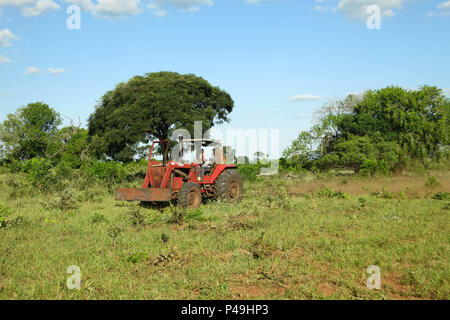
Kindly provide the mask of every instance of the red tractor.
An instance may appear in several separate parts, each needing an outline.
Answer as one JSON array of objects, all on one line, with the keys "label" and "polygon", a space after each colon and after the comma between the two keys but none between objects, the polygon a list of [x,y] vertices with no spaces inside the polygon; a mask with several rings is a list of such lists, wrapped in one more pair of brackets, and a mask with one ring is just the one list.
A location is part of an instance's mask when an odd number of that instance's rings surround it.
[{"label": "red tractor", "polygon": [[[198,208],[202,202],[202,198],[210,198],[223,199],[229,202],[237,202],[241,199],[243,192],[243,183],[235,165],[227,164],[224,156],[223,149],[219,141],[213,140],[198,140],[192,139],[190,140],[180,141],[180,146],[184,143],[194,143],[201,146],[201,152],[197,152],[196,162],[186,163],[169,159],[168,154],[170,141],[157,141],[153,142],[150,152],[147,171],[145,179],[141,189],[132,188],[118,189],[117,192],[116,200],[154,202],[167,202],[175,199],[182,208]],[[152,155],[156,144],[160,145],[160,150],[163,154],[163,161],[156,161],[152,160]],[[203,147],[214,147],[214,155],[209,161],[205,161]],[[183,148],[181,147],[179,153],[180,161],[183,157]]]}]

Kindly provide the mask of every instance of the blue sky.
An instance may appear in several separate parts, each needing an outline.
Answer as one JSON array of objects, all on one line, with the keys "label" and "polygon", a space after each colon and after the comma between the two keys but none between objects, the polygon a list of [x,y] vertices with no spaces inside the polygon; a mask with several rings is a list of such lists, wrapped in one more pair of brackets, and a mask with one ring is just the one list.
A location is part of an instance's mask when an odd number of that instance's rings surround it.
[{"label": "blue sky", "polygon": [[[232,122],[222,128],[280,129],[281,148],[286,147],[301,131],[311,127],[313,112],[330,100],[344,97],[348,94],[393,85],[414,88],[424,84],[435,85],[450,92],[450,1],[442,0],[269,0],[101,0],[0,0],[0,121],[21,106],[36,101],[44,101],[64,116],[81,122],[84,126],[96,103],[106,91],[113,89],[115,85],[134,76],[162,70],[196,74],[228,91],[235,101],[235,109],[231,115]],[[74,4],[81,8],[81,30],[69,30],[66,25],[68,7]],[[365,23],[370,15],[365,11],[369,5],[377,5],[381,14],[381,29],[370,30]]]}]

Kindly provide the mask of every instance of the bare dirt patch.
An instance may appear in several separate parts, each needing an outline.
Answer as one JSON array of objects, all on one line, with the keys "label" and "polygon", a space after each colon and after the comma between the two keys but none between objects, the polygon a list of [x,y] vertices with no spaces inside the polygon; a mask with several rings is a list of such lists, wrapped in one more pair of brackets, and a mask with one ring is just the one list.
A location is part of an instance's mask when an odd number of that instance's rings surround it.
[{"label": "bare dirt patch", "polygon": [[361,178],[343,178],[327,180],[317,179],[319,180],[305,181],[289,188],[290,195],[303,195],[309,193],[314,193],[325,188],[345,193],[356,196],[361,195],[369,195],[376,192],[380,192],[384,190],[391,193],[397,194],[400,192],[404,192],[406,196],[411,198],[418,197],[422,197],[428,194],[432,194],[440,192],[450,192],[450,176],[444,176],[436,177],[439,185],[432,187],[426,185],[428,177],[424,176],[408,177],[410,176],[395,176],[391,177],[384,177],[367,179]]},{"label": "bare dirt patch", "polygon": [[285,293],[286,289],[285,287],[276,287],[274,286],[270,287],[248,286],[232,286],[230,290],[234,298],[241,299],[263,298],[265,297],[280,296]]},{"label": "bare dirt patch", "polygon": [[327,296],[328,296],[332,295],[338,291],[335,285],[329,282],[322,282],[318,287],[318,291],[323,294]]},{"label": "bare dirt patch", "polygon": [[381,284],[383,290],[383,285],[392,291],[392,295],[397,299],[411,299],[410,294],[411,288],[401,283],[402,275],[397,273],[395,273],[391,272],[384,277],[383,278]]}]

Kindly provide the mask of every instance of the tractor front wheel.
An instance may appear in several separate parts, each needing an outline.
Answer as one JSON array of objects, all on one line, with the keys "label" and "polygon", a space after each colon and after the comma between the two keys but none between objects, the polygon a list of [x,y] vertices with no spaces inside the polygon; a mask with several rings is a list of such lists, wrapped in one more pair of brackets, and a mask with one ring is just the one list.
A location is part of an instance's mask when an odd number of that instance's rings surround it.
[{"label": "tractor front wheel", "polygon": [[202,196],[200,188],[198,185],[192,182],[187,182],[189,183],[184,183],[181,188],[178,195],[178,204],[183,208],[191,209],[195,209],[199,207],[201,204],[202,200]]},{"label": "tractor front wheel", "polygon": [[229,169],[222,172],[217,179],[214,184],[215,191],[217,199],[222,199],[231,202],[238,202],[241,200],[243,192],[243,184],[242,179],[238,173],[236,169]]}]

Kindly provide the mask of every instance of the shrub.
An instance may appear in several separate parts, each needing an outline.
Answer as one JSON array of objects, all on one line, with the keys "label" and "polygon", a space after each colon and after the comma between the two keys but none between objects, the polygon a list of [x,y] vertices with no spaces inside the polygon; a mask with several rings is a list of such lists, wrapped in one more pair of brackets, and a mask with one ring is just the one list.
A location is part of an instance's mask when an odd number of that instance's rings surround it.
[{"label": "shrub", "polygon": [[[281,158],[279,159],[280,163],[280,167],[283,171],[288,172],[304,172],[307,170],[303,168],[303,166],[302,162],[301,162],[296,159],[291,159]],[[308,163],[310,164],[309,168],[312,164],[312,163]]]},{"label": "shrub", "polygon": [[110,161],[106,162],[98,161],[92,161],[87,169],[88,175],[95,177],[100,180],[111,182],[119,183],[119,182],[123,181],[126,176],[126,172],[123,165],[121,163]]},{"label": "shrub", "polygon": [[148,165],[148,161],[145,159],[142,160],[128,163],[124,165],[125,174],[127,182],[128,181],[134,181],[138,180],[142,181],[145,177],[147,171]]},{"label": "shrub", "polygon": [[0,227],[4,227],[7,225],[6,216],[10,215],[11,214],[11,210],[1,202],[0,203]]},{"label": "shrub", "polygon": [[170,205],[165,211],[166,211],[171,214],[167,220],[168,223],[175,224],[181,224],[184,222],[185,218],[186,210],[181,208],[178,206],[174,206]]},{"label": "shrub", "polygon": [[0,228],[5,227],[6,227],[7,224],[6,217],[10,215],[11,213],[11,209],[10,209],[6,206],[0,200]]},{"label": "shrub", "polygon": [[73,174],[73,170],[70,166],[63,162],[60,162],[56,167],[56,176],[59,178],[65,178],[69,179],[72,178]]},{"label": "shrub", "polygon": [[103,215],[99,213],[94,213],[91,217],[91,222],[95,224],[96,223],[106,222],[107,220],[104,215]]},{"label": "shrub", "polygon": [[351,197],[346,193],[344,193],[340,191],[335,191],[331,189],[325,188],[316,193],[318,197],[320,197],[335,198],[344,199],[348,199]]},{"label": "shrub", "polygon": [[127,258],[127,261],[132,263],[135,264],[145,260],[148,259],[148,253],[146,252],[138,252]]},{"label": "shrub", "polygon": [[69,190],[65,190],[59,191],[56,197],[48,201],[41,203],[44,208],[49,209],[51,210],[56,209],[63,211],[69,211],[67,210],[77,209],[79,205],[78,200],[73,191]]},{"label": "shrub", "polygon": [[46,159],[42,158],[33,158],[24,162],[22,165],[22,171],[28,174],[29,180],[41,190],[47,190],[51,187],[54,186],[57,181],[57,177],[52,170],[53,166],[52,162]]},{"label": "shrub", "polygon": [[392,166],[384,159],[382,159],[378,161],[377,169],[377,173],[385,175],[389,175],[392,170]]},{"label": "shrub", "polygon": [[425,184],[425,186],[433,188],[437,187],[439,184],[439,183],[436,178],[437,177],[431,176],[427,179],[427,180]]},{"label": "shrub", "polygon": [[365,159],[361,165],[359,173],[366,176],[371,176],[376,172],[378,164],[376,159]]},{"label": "shrub", "polygon": [[132,223],[133,226],[145,226],[146,224],[146,218],[144,214],[141,211],[140,207],[135,207],[137,206],[133,207],[132,207],[130,211],[130,219]]},{"label": "shrub", "polygon": [[61,155],[61,163],[63,163],[65,167],[74,168],[80,168],[83,163],[84,154],[86,151],[88,146],[87,142],[88,138],[88,133],[86,129],[75,129],[75,131],[73,127],[67,127],[60,130],[63,134],[69,132],[70,136],[69,141],[65,145],[64,150]]},{"label": "shrub", "polygon": [[387,161],[383,159],[382,159],[378,161],[375,159],[367,159],[361,164],[359,173],[366,176],[372,176],[377,173],[379,174],[388,175],[391,171],[391,167]]},{"label": "shrub", "polygon": [[201,208],[197,208],[188,212],[185,216],[185,220],[186,222],[194,220],[199,221],[206,221],[207,219],[205,216],[204,218],[204,214]]},{"label": "shrub", "polygon": [[436,193],[432,198],[436,200],[450,200],[450,193],[446,192],[438,192],[440,193]]},{"label": "shrub", "polygon": [[108,230],[108,234],[112,239],[112,244],[113,246],[117,246],[118,240],[118,236],[122,233],[123,229],[119,227],[115,226],[114,227],[110,227]]},{"label": "shrub", "polygon": [[244,179],[250,181],[254,181],[260,173],[260,172],[262,165],[260,164],[239,164],[238,167],[238,172],[241,176]]},{"label": "shrub", "polygon": [[383,187],[381,192],[374,192],[370,195],[380,198],[387,199],[394,199],[394,195],[393,193],[388,191],[386,187]]}]

